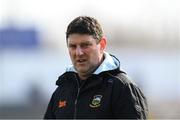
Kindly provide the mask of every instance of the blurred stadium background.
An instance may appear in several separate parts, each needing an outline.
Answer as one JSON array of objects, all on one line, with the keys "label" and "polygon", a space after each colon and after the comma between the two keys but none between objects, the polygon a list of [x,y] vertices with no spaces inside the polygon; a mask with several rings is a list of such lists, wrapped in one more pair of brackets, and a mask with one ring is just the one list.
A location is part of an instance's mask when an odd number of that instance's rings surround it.
[{"label": "blurred stadium background", "polygon": [[149,105],[149,119],[156,119],[173,118],[180,119],[180,7],[179,9],[180,1],[176,0],[87,0],[4,0],[0,0],[0,119],[24,118],[42,118],[52,93],[56,89],[55,82],[59,75],[65,71],[65,67],[71,64],[66,47],[65,38],[66,27],[72,19],[80,15],[85,15],[92,16],[98,19],[104,29],[104,32],[108,40],[107,51],[117,56],[121,62],[121,66],[141,88],[147,97]]}]

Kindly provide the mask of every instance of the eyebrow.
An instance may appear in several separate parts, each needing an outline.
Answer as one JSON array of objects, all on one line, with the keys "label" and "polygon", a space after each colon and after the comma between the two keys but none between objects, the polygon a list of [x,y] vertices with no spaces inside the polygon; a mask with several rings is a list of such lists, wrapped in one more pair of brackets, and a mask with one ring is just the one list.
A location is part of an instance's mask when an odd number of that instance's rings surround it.
[{"label": "eyebrow", "polygon": [[[84,41],[79,44],[93,44],[89,41]],[[75,43],[68,42],[70,43],[67,44],[72,45],[77,44]]]}]

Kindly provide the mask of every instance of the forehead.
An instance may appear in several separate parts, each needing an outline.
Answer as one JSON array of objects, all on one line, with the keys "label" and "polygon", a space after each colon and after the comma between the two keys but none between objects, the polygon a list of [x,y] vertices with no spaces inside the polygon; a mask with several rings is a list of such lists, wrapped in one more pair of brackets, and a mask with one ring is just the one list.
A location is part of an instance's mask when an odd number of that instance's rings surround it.
[{"label": "forehead", "polygon": [[96,38],[95,40],[92,35],[82,34],[73,34],[69,35],[67,42],[70,43],[78,43],[91,42],[91,43],[96,42]]}]

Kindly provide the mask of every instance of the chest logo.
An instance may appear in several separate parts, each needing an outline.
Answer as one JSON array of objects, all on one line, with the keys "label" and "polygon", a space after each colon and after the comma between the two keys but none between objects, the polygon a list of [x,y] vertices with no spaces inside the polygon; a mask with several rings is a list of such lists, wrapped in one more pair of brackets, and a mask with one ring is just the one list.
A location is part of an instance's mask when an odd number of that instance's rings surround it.
[{"label": "chest logo", "polygon": [[60,99],[58,107],[61,108],[66,107],[67,103],[66,101],[61,101]]},{"label": "chest logo", "polygon": [[93,108],[99,107],[101,104],[102,95],[95,95],[93,98],[93,99],[90,105],[89,106]]}]

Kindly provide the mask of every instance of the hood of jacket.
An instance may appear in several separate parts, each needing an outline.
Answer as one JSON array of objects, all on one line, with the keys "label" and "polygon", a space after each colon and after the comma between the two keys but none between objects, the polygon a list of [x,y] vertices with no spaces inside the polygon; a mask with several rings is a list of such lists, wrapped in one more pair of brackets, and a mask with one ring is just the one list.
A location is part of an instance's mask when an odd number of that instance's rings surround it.
[{"label": "hood of jacket", "polygon": [[[104,52],[104,55],[105,59],[104,60],[99,67],[95,70],[93,74],[100,74],[101,72],[110,71],[115,69],[120,68],[120,62],[115,56],[108,54],[110,53]],[[77,73],[77,72],[74,67],[75,66],[71,65],[70,66],[66,68],[66,72],[73,72]]]}]

